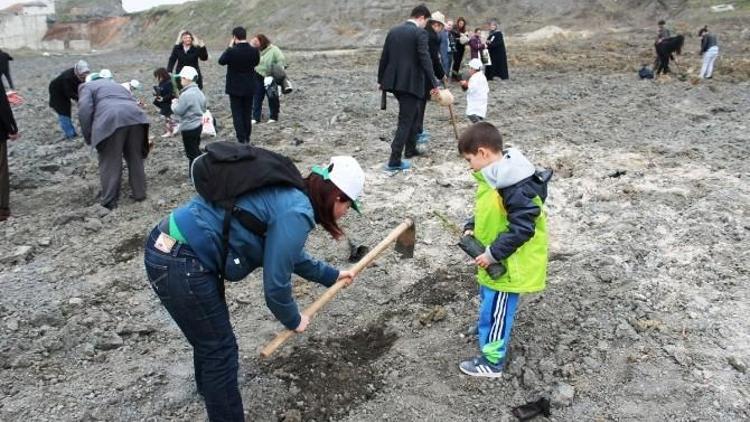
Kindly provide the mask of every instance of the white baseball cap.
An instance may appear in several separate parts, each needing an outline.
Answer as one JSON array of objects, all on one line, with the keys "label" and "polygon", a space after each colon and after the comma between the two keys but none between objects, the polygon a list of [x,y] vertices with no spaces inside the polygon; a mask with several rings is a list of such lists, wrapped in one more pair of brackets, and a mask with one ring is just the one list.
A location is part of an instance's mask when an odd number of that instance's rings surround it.
[{"label": "white baseball cap", "polygon": [[361,207],[358,200],[364,188],[365,174],[358,162],[352,156],[337,156],[331,158],[330,162],[326,167],[316,166],[313,167],[312,172],[322,176],[324,180],[329,180],[352,200],[352,206],[357,212],[361,212]]},{"label": "white baseball cap", "polygon": [[177,74],[178,77],[187,79],[193,81],[195,81],[198,75],[198,74],[197,70],[193,67],[189,66],[184,66],[180,71],[178,75]]},{"label": "white baseball cap", "polygon": [[477,70],[481,70],[483,65],[481,60],[478,58],[473,58],[468,62],[467,66],[473,69]]},{"label": "white baseball cap", "polygon": [[102,69],[97,73],[99,74],[99,78],[111,79],[114,77],[113,76],[112,72],[108,69]]},{"label": "white baseball cap", "polygon": [[136,90],[140,90],[141,86],[141,84],[138,80],[134,79],[129,82],[131,88]]}]

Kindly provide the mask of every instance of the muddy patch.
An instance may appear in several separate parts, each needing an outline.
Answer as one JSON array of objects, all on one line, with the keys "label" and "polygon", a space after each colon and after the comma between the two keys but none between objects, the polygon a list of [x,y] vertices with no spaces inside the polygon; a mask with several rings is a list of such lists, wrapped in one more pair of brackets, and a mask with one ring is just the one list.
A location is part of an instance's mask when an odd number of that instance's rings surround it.
[{"label": "muddy patch", "polygon": [[114,260],[119,263],[128,261],[134,258],[144,246],[145,239],[145,235],[141,233],[131,236],[120,243],[112,252]]},{"label": "muddy patch", "polygon": [[468,296],[473,291],[472,287],[474,284],[473,274],[468,267],[464,270],[450,273],[434,273],[420,280],[412,286],[407,289],[401,296],[402,302],[406,303],[417,302],[429,306],[443,306],[451,303],[464,296]]},{"label": "muddy patch", "polygon": [[383,372],[377,363],[378,359],[389,351],[398,337],[395,333],[388,331],[386,326],[379,324],[373,324],[345,338],[311,339],[308,345],[303,349],[295,351],[293,359],[275,362],[272,366],[274,375],[287,382],[291,394],[284,408],[278,412],[283,420],[293,420],[298,418],[294,415],[300,415],[302,420],[326,421],[341,417],[360,404],[371,399],[383,386]]}]

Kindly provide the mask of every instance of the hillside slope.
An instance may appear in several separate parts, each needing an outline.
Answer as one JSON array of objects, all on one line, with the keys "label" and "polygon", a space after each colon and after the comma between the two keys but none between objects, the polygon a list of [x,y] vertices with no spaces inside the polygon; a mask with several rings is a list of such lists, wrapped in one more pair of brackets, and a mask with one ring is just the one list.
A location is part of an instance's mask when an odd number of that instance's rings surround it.
[{"label": "hillside slope", "polygon": [[[157,47],[173,41],[179,29],[188,28],[212,44],[222,45],[233,26],[244,25],[251,33],[263,32],[269,35],[275,43],[288,48],[311,50],[375,46],[380,44],[387,29],[407,16],[413,4],[395,0],[352,1],[348,0],[308,0],[301,9],[297,1],[279,0],[272,2],[229,0],[203,0],[178,6],[161,7],[135,15],[131,41],[140,46]],[[594,28],[652,25],[654,20],[662,17],[669,19],[696,14],[706,10],[706,2],[689,0],[557,0],[553,2],[542,0],[508,0],[502,1],[480,0],[460,1],[436,1],[427,3],[431,10],[439,10],[452,19],[460,15],[466,16],[470,27],[480,26],[492,18],[498,19],[505,31],[516,32],[534,30],[546,25]]]}]

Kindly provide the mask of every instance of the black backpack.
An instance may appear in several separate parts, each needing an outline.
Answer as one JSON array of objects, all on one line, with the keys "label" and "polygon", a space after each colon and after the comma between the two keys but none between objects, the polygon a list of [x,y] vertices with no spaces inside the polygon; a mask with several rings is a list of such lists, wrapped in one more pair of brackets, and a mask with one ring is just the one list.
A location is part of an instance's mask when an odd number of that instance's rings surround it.
[{"label": "black backpack", "polygon": [[230,223],[232,218],[236,218],[244,228],[264,238],[267,228],[266,224],[250,213],[235,206],[236,200],[243,195],[264,187],[279,185],[291,186],[306,192],[304,180],[294,163],[287,157],[259,147],[227,141],[209,143],[206,147],[206,153],[196,158],[191,167],[192,180],[197,192],[206,200],[222,207],[225,211],[222,234],[222,259],[220,263],[219,292],[224,297],[224,267],[228,256]]}]

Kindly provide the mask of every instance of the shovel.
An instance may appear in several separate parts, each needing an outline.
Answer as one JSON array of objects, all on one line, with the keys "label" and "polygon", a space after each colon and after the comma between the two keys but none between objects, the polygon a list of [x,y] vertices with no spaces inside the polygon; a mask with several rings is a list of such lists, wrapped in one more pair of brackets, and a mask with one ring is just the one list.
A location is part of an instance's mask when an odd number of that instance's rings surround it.
[{"label": "shovel", "polygon": [[[400,253],[402,257],[409,258],[413,257],[415,243],[416,241],[416,233],[414,221],[410,218],[406,218],[404,221],[357,263],[349,270],[356,276],[374,261],[389,245],[395,241],[395,250]],[[333,299],[338,292],[344,287],[344,281],[339,281],[327,289],[327,291],[301,313],[311,319],[320,309]],[[296,333],[292,330],[285,330],[277,334],[273,340],[265,345],[259,354],[263,358],[268,358],[286,341]]]},{"label": "shovel", "polygon": [[458,140],[459,136],[456,122],[454,116],[452,105],[447,105],[450,115],[450,120],[453,127],[454,133],[456,140]]}]

